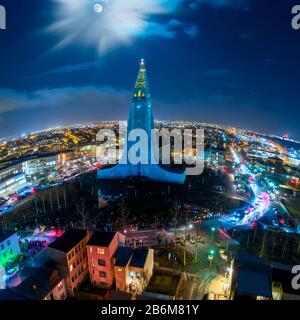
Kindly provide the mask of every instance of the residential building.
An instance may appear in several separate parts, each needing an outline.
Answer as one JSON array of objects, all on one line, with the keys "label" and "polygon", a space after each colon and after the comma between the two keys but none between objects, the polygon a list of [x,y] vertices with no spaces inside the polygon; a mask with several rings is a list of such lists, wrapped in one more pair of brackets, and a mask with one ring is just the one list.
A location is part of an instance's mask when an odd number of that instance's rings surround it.
[{"label": "residential building", "polygon": [[7,262],[11,259],[20,254],[20,250],[18,238],[17,233],[13,231],[14,232],[8,231],[0,231],[0,265],[5,266]]},{"label": "residential building", "polygon": [[67,297],[66,288],[64,279],[61,275],[57,265],[55,261],[50,258],[44,253],[40,253],[33,258],[27,261],[23,267],[20,276],[22,280],[20,284],[15,288],[17,292],[33,300],[65,300]]},{"label": "residential building", "polygon": [[86,245],[88,241],[89,237],[87,231],[83,230],[70,230],[66,232],[59,238],[48,246],[46,250],[46,254],[50,257],[56,262],[61,275],[64,278],[66,287],[67,294],[70,296],[75,296],[79,285],[83,283],[87,279],[88,275],[88,266],[86,250]]},{"label": "residential building", "polygon": [[114,257],[114,269],[116,285],[116,289],[120,291],[129,292],[135,294],[141,294],[146,288],[153,273],[154,261],[154,250],[146,248],[139,248],[133,249],[129,247],[119,247]]},{"label": "residential building", "polygon": [[272,279],[271,266],[263,261],[261,258],[254,256],[240,254],[233,260],[233,271],[231,279],[231,291],[230,298],[233,300],[272,300]]},{"label": "residential building", "polygon": [[34,273],[22,281],[15,289],[22,295],[27,297],[32,300],[65,300],[67,296],[65,284],[64,279],[61,279],[60,274],[58,269],[43,268],[37,268]]},{"label": "residential building", "polygon": [[91,237],[87,244],[87,251],[90,280],[93,285],[97,287],[104,287],[108,288],[111,287],[114,281],[114,268],[112,259],[119,245],[125,243],[125,236],[118,232],[107,232],[95,231]]}]

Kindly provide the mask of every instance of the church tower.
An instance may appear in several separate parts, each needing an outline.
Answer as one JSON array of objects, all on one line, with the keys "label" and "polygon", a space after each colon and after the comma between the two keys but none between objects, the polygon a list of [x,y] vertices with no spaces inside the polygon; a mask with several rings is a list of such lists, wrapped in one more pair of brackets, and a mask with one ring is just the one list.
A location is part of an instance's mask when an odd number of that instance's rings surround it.
[{"label": "church tower", "polygon": [[147,133],[148,141],[148,164],[144,164],[140,163],[136,164],[131,164],[128,158],[128,153],[124,154],[119,164],[111,168],[101,168],[98,172],[98,178],[103,179],[123,179],[129,177],[134,177],[138,176],[147,178],[150,180],[171,183],[176,183],[183,184],[185,180],[185,172],[179,172],[166,167],[164,167],[157,163],[153,163],[152,155],[154,159],[153,151],[156,147],[155,143],[152,139],[151,131],[154,127],[152,108],[151,96],[144,59],[141,59],[140,65],[132,96],[127,129],[127,150],[129,150],[136,142],[129,141],[128,134],[135,129],[142,129]]}]

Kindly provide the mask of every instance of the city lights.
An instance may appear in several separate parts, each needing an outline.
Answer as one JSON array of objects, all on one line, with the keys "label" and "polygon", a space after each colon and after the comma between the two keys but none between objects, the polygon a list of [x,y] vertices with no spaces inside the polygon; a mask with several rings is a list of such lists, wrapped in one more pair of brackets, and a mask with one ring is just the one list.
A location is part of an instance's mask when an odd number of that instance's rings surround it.
[{"label": "city lights", "polygon": [[[299,79],[300,61],[298,57],[300,21],[300,7],[281,0],[271,5],[260,0],[77,0],[24,1],[9,0],[10,5],[0,6],[0,36],[11,41],[10,45],[1,45],[0,114],[0,290],[1,313],[10,315],[17,310],[32,317],[77,318],[81,308],[86,319],[94,319],[96,313],[119,320],[122,316],[143,319],[146,315],[187,318],[191,316],[203,317],[204,300],[247,301],[300,300],[299,272],[300,256],[300,174]],[[240,313],[220,308],[220,318]],[[51,305],[51,301],[60,301],[67,315]],[[94,301],[88,308],[81,307],[79,300]],[[48,301],[39,312],[37,301]],[[276,37],[270,32],[276,21]],[[15,301],[13,307],[1,301]]]}]

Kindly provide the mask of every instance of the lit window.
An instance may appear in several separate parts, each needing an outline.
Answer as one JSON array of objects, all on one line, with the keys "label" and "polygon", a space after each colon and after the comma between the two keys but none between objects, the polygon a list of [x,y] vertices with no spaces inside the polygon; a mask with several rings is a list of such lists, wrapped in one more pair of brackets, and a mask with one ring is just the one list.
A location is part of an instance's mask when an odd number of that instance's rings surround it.
[{"label": "lit window", "polygon": [[118,268],[118,271],[121,272],[123,271],[123,268]]},{"label": "lit window", "polygon": [[97,248],[97,254],[104,255],[105,253],[105,249],[101,248]]},{"label": "lit window", "polygon": [[72,263],[69,267],[70,272],[72,272],[73,268],[73,267]]}]

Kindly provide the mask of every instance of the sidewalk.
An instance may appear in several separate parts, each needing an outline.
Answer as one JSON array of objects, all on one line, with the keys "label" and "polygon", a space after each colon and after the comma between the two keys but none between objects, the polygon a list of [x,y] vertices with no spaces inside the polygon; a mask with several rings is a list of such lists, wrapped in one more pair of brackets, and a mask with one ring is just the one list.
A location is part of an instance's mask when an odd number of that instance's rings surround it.
[{"label": "sidewalk", "polygon": [[210,283],[208,287],[208,299],[211,300],[229,300],[229,295],[228,297],[229,289],[229,279],[224,277],[223,275],[219,275],[213,279]]}]

